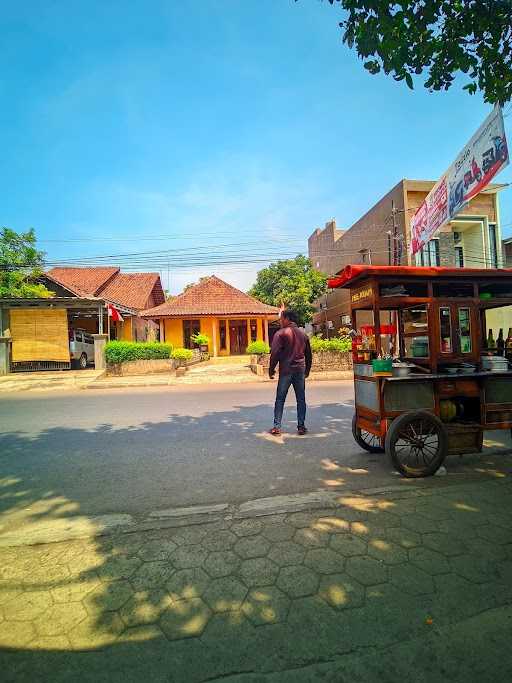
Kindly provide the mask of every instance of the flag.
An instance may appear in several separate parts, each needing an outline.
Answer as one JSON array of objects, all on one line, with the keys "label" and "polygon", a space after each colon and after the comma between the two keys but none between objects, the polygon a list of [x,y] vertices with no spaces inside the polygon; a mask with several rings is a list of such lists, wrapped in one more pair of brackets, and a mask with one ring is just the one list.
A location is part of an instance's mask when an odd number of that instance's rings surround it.
[{"label": "flag", "polygon": [[113,304],[108,304],[108,314],[112,321],[115,322],[123,322],[123,318],[120,313]]}]

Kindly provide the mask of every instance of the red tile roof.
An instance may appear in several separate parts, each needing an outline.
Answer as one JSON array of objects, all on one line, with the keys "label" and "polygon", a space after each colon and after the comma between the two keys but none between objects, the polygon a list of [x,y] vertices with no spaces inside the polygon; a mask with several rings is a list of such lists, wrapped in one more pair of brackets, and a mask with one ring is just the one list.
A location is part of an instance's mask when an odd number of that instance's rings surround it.
[{"label": "red tile roof", "polygon": [[215,276],[201,278],[199,283],[192,286],[174,299],[156,307],[140,312],[143,317],[151,318],[182,317],[210,315],[278,315],[278,308],[263,303],[237,289]]},{"label": "red tile roof", "polygon": [[103,286],[115,275],[120,271],[119,267],[56,267],[47,272],[48,276],[71,291],[78,295],[86,294],[95,296]]},{"label": "red tile roof", "polygon": [[112,303],[136,310],[141,310],[151,305],[164,303],[165,297],[158,273],[121,273],[118,267],[62,267],[50,269],[47,274],[49,278],[73,292],[78,296],[90,295],[102,298]]}]

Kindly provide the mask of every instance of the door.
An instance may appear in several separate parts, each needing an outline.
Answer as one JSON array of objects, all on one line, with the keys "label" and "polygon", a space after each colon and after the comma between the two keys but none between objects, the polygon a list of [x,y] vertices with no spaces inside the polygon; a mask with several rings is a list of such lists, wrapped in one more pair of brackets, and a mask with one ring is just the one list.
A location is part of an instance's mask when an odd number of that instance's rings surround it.
[{"label": "door", "polygon": [[229,323],[230,345],[230,355],[241,355],[245,353],[248,344],[247,327],[247,320],[230,320]]},{"label": "door", "polygon": [[476,333],[477,329],[474,308],[470,303],[456,303],[442,304],[438,306],[439,326],[439,361],[464,361],[462,360],[473,361],[478,359]]},{"label": "door", "polygon": [[12,340],[12,363],[36,361],[70,362],[67,310],[63,309],[40,309],[34,308],[24,309],[20,308],[10,310],[10,325]]}]

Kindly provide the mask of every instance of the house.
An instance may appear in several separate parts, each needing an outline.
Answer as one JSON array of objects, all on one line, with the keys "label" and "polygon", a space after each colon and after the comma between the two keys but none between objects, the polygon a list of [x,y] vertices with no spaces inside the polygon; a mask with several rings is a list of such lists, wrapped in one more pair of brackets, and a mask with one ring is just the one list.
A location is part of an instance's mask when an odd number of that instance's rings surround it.
[{"label": "house", "polygon": [[[46,286],[53,291],[57,284],[77,296],[95,297],[104,301],[107,307],[112,306],[120,313],[123,320],[113,322],[108,315],[106,319],[105,331],[111,340],[138,341],[153,340],[158,337],[158,326],[150,321],[142,319],[139,315],[140,311],[159,305],[166,300],[158,273],[122,273],[119,267],[54,267],[45,274]],[[70,319],[71,327],[84,329],[91,333],[98,332],[98,319],[94,316],[82,316],[75,314]]]},{"label": "house", "polygon": [[210,353],[214,356],[244,354],[250,341],[269,341],[268,323],[278,318],[278,309],[263,303],[239,290],[213,275],[202,279],[196,284],[191,286],[172,300],[142,312],[141,318],[158,321],[160,328],[160,339],[170,343],[176,347],[193,348],[192,335],[201,332],[210,338]]},{"label": "house", "polygon": [[[492,183],[472,199],[456,218],[446,225],[412,258],[409,252],[411,218],[435,184],[435,181],[413,180],[403,179],[347,230],[339,229],[334,219],[325,224],[325,228],[315,230],[308,240],[308,251],[313,267],[331,277],[349,264],[367,263],[375,265],[411,265],[492,268],[503,267],[498,193],[506,186]],[[348,324],[350,309],[348,291],[338,289],[329,292],[318,303],[313,322],[316,330],[337,329],[342,325]]]}]

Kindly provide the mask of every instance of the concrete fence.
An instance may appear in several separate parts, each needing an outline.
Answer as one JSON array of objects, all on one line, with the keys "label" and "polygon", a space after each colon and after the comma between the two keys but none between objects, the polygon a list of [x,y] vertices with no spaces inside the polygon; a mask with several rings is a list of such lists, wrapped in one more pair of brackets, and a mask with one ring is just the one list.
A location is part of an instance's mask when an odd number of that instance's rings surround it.
[{"label": "concrete fence", "polygon": [[[353,368],[352,363],[352,354],[348,352],[321,351],[313,353],[312,372],[329,372],[336,371],[351,372]],[[251,355],[250,365],[253,372],[258,375],[265,375],[268,371],[270,359],[270,354],[264,354],[262,355]]]}]

